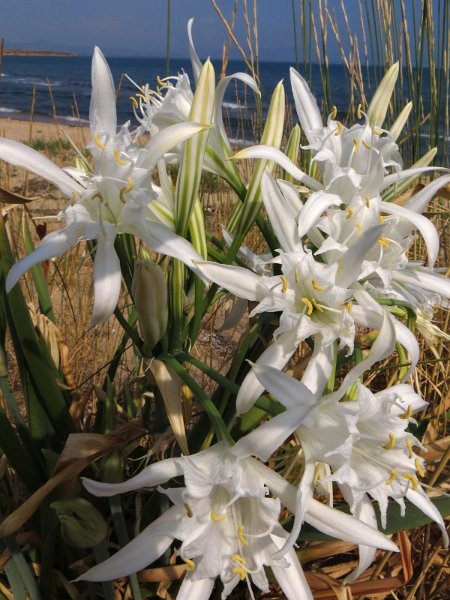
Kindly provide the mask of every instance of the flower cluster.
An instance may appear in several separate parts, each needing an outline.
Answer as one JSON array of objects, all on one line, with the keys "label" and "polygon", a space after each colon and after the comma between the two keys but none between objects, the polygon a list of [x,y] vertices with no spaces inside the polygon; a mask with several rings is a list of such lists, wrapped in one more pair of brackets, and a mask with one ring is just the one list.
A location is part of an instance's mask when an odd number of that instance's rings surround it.
[{"label": "flower cluster", "polygon": [[[105,321],[116,308],[122,283],[122,272],[115,237],[130,233],[156,252],[178,260],[165,262],[168,286],[162,268],[148,269],[139,261],[135,273],[149,273],[146,281],[158,287],[149,307],[137,275],[129,291],[135,302],[145,343],[143,352],[172,359],[195,342],[195,327],[213,296],[204,283],[209,282],[236,296],[239,316],[250,301],[249,318],[266,323],[272,337],[251,366],[241,363],[242,382],[236,395],[236,416],[249,412],[265,389],[278,403],[279,413],[234,440],[217,407],[207,397],[210,420],[221,440],[196,454],[167,459],[150,465],[124,483],[110,484],[84,479],[84,486],[92,495],[105,496],[153,486],[173,505],[116,554],[83,574],[79,580],[102,581],[126,576],[156,561],[172,546],[187,571],[176,598],[207,600],[220,577],[225,599],[240,581],[245,582],[253,599],[252,584],[264,592],[270,591],[265,568],[270,567],[287,598],[313,598],[294,547],[304,521],[327,534],[359,544],[360,564],[347,580],[357,579],[373,561],[377,548],[395,551],[397,546],[378,529],[374,501],[379,504],[382,528],[386,528],[387,505],[392,498],[405,515],[405,497],[440,526],[446,545],[448,540],[442,517],[420,483],[426,469],[419,440],[411,433],[415,415],[428,405],[410,383],[420,353],[410,314],[420,320],[422,332],[438,330],[431,321],[435,306],[444,306],[450,295],[450,282],[434,268],[439,248],[438,232],[424,214],[437,191],[450,182],[447,171],[399,204],[396,195],[429,168],[425,161],[405,169],[396,141],[412,108],[408,104],[389,130],[383,127],[399,68],[394,64],[387,72],[366,112],[358,108],[358,124],[348,127],[338,120],[335,108],[324,126],[320,110],[305,80],[292,68],[291,82],[298,118],[312,156],[308,175],[280,149],[285,106],[282,83],[276,88],[261,143],[233,154],[222,120],[222,103],[227,86],[233,77],[258,93],[255,81],[243,72],[223,79],[216,85],[211,62],[201,63],[192,44],[192,20],[188,27],[195,91],[186,72],[160,81],[156,91],[142,84],[131,100],[138,127],[132,132],[128,123],[117,129],[114,83],[106,61],[97,47],[92,61],[91,141],[88,147],[93,161],[84,160],[75,168],[61,169],[27,146],[0,139],[0,158],[35,172],[55,184],[70,201],[60,215],[66,226],[46,236],[38,248],[11,269],[5,286],[12,288],[26,270],[39,262],[61,255],[81,240],[95,240],[93,323]],[[203,168],[221,177],[239,198],[228,231],[224,229],[224,254],[214,263],[219,251],[208,252],[206,229],[198,188]],[[390,358],[397,347],[409,362],[397,384],[373,394],[363,383],[365,373],[379,361]],[[264,463],[292,435],[301,447],[304,468],[297,488]],[[353,515],[325,506],[314,498],[317,466],[325,467],[325,483],[340,490]],[[258,257],[242,244],[250,220],[272,234],[269,251]],[[307,342],[312,349],[303,372],[296,379],[283,372],[290,359]],[[410,260],[408,250],[419,232],[427,249],[427,264]],[[258,159],[249,183],[244,181],[235,161],[239,159]],[[295,517],[290,534],[280,525],[280,512],[286,507]],[[368,351],[361,353],[357,333],[372,329]],[[188,314],[194,296],[196,313],[188,328],[176,321]],[[176,184],[166,172],[169,161],[180,166]],[[289,181],[274,178],[274,164],[289,174]],[[335,381],[337,367],[350,364],[338,386]],[[204,394],[186,374],[195,395]],[[256,215],[263,204],[268,223]],[[180,332],[189,329],[189,336],[181,342]],[[179,260],[196,276],[187,275]],[[161,487],[175,479],[173,487]]]}]

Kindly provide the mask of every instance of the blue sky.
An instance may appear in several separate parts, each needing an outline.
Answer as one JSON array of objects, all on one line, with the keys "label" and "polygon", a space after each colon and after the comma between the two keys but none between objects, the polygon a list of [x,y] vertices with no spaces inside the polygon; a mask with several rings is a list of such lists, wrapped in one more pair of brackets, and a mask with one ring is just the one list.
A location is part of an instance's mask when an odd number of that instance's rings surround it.
[{"label": "blue sky", "polygon": [[[165,56],[167,9],[167,0],[0,0],[0,37],[5,38],[6,47],[36,48],[73,51],[89,54],[95,44],[99,45],[107,55]],[[209,0],[172,0],[171,54],[175,57],[186,57],[186,22],[190,16],[195,17],[195,43],[200,56],[220,57],[226,33]],[[264,60],[295,60],[291,0],[258,0],[258,19],[260,43],[260,57]],[[230,15],[234,2],[230,0],[217,0],[226,15]],[[245,34],[241,12],[237,32],[240,40],[245,44]],[[330,36],[330,58],[338,59],[337,49]],[[337,2],[330,0],[331,5]],[[252,0],[247,5],[252,6]]]}]

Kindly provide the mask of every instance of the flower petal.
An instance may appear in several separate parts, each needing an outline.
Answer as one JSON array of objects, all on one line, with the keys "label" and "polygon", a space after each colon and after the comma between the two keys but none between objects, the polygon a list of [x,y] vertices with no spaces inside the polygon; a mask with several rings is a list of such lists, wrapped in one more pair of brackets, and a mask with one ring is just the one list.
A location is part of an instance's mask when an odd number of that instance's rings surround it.
[{"label": "flower petal", "polygon": [[111,315],[116,307],[120,293],[121,281],[121,273],[120,262],[114,247],[114,242],[116,234],[115,228],[111,227],[107,227],[99,234],[94,263],[94,303],[92,317],[92,323],[97,324],[107,320]]},{"label": "flower petal", "polygon": [[81,193],[85,189],[75,181],[60,168],[47,158],[28,146],[24,144],[11,140],[0,138],[0,160],[4,160],[10,164],[26,169],[44,178],[59,188],[63,194],[68,197],[72,197],[73,193]]},{"label": "flower petal", "polygon": [[175,124],[160,130],[156,135],[151,138],[146,147],[146,152],[142,154],[142,159],[137,166],[152,169],[156,163],[170,150],[175,146],[180,143],[205,130],[209,126],[191,122],[184,122]]},{"label": "flower petal", "polygon": [[311,134],[313,131],[322,130],[323,126],[322,117],[315,98],[305,80],[292,66],[290,69],[290,78],[297,114],[302,128],[305,134],[308,139],[309,143],[313,143],[315,139]]},{"label": "flower petal", "polygon": [[418,287],[438,294],[446,298],[450,298],[450,279],[448,278],[423,269],[404,269],[406,270],[395,271],[394,276],[395,280],[408,285]]},{"label": "flower petal", "polygon": [[448,172],[448,169],[441,167],[432,167],[427,166],[423,167],[419,167],[406,169],[399,172],[396,172],[386,176],[380,189],[380,193],[388,187],[397,183],[412,176],[418,175],[432,171],[444,171]]},{"label": "flower petal", "polygon": [[[271,569],[287,600],[297,600],[300,598],[303,600],[314,600],[302,568],[294,549],[290,548],[285,557],[290,563],[288,567],[280,567],[273,564],[270,565]],[[277,536],[276,540],[281,540]],[[275,537],[272,533],[271,538]]]},{"label": "flower petal", "polygon": [[365,231],[363,236],[360,237],[356,243],[347,250],[340,260],[340,268],[336,277],[336,282],[343,287],[348,287],[356,281],[361,272],[361,266],[367,254],[381,236],[384,226],[382,225],[376,225]]},{"label": "flower petal", "polygon": [[95,46],[92,62],[92,90],[89,113],[91,132],[92,135],[103,132],[112,137],[116,135],[117,123],[115,88],[111,72],[104,56],[99,48]]},{"label": "flower petal", "polygon": [[202,67],[202,63],[198,56],[193,43],[192,32],[192,27],[194,22],[194,18],[189,18],[187,26],[188,40],[189,44],[188,46],[190,58],[195,81],[199,76]]},{"label": "flower petal", "polygon": [[428,184],[419,192],[414,195],[404,204],[404,208],[408,209],[420,214],[426,210],[431,199],[436,195],[439,190],[450,182],[450,175],[444,175],[434,180]]},{"label": "flower petal", "polygon": [[439,511],[420,487],[418,491],[415,491],[410,488],[406,493],[407,499],[433,520],[439,527],[441,531],[445,547],[449,547],[449,539],[444,521]]},{"label": "flower petal", "polygon": [[396,141],[401,133],[405,125],[413,106],[413,102],[411,101],[406,104],[389,130],[394,142]]},{"label": "flower petal", "polygon": [[264,159],[272,161],[276,163],[296,179],[303,182],[310,188],[317,191],[323,187],[321,183],[309,176],[298,168],[281,150],[272,146],[264,145],[256,145],[237,152],[232,158],[232,160],[249,159]]},{"label": "flower petal", "polygon": [[189,575],[191,574],[186,574],[176,597],[176,600],[207,600],[209,599],[213,589],[215,580],[214,578],[207,578],[198,580],[194,580]]},{"label": "flower petal", "polygon": [[301,382],[281,371],[270,366],[262,366],[253,364],[253,371],[260,382],[268,392],[278,400],[287,409],[303,406],[309,409],[315,405],[316,399],[309,389]]},{"label": "flower petal", "polygon": [[262,199],[268,215],[269,220],[281,245],[282,249],[286,252],[295,252],[301,242],[299,235],[297,234],[295,221],[291,216],[285,200],[272,176],[267,171],[262,175],[261,186],[261,191]]},{"label": "flower petal", "polygon": [[238,297],[253,301],[257,301],[262,299],[262,293],[260,283],[261,277],[249,270],[241,267],[210,262],[200,260],[196,262],[197,268],[211,281],[226,289],[234,294]]},{"label": "flower petal", "polygon": [[182,462],[176,458],[171,458],[152,464],[133,477],[121,483],[106,483],[97,481],[82,477],[82,482],[85,488],[92,494],[96,496],[103,497],[110,496],[147,487],[154,487],[183,474]]},{"label": "flower petal", "polygon": [[178,508],[173,507],[149,525],[130,542],[115,554],[100,564],[95,566],[79,577],[76,581],[82,580],[87,581],[111,581],[139,571],[159,558],[168,548],[176,535],[177,527],[183,517]]},{"label": "flower petal", "polygon": [[317,222],[322,213],[332,206],[338,206],[342,204],[342,200],[338,195],[323,191],[319,191],[314,193],[309,197],[300,213],[298,221],[298,235],[302,237],[307,234],[310,228],[316,225]]},{"label": "flower petal", "polygon": [[326,344],[320,343],[320,336],[318,335],[313,337],[314,343],[314,348],[313,353],[310,358],[302,378],[302,383],[317,397],[321,396],[333,370],[334,360],[334,348],[333,344]]},{"label": "flower petal", "polygon": [[395,62],[388,70],[385,74],[382,80],[378,86],[374,94],[367,110],[367,114],[371,127],[381,127],[384,121],[386,114],[399,72],[399,63]]}]

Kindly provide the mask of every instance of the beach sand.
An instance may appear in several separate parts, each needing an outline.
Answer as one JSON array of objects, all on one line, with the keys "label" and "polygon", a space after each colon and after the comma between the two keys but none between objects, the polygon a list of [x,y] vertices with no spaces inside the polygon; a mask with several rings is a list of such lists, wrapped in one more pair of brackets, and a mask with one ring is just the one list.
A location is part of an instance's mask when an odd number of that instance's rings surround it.
[{"label": "beach sand", "polygon": [[63,125],[52,122],[46,122],[34,121],[32,122],[6,118],[0,118],[0,137],[4,137],[10,139],[22,142],[34,142],[39,139],[46,143],[64,137],[63,129],[67,132],[76,144],[83,148],[89,140],[89,127]]}]

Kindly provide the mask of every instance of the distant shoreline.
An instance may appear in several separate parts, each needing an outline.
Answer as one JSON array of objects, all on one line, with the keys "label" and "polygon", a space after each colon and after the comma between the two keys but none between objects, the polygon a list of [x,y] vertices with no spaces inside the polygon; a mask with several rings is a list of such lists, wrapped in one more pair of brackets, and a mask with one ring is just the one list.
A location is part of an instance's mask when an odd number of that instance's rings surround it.
[{"label": "distant shoreline", "polygon": [[2,54],[5,56],[25,56],[54,57],[74,57],[79,56],[75,53],[69,52],[63,52],[40,50],[33,50],[11,49],[4,49]]}]

